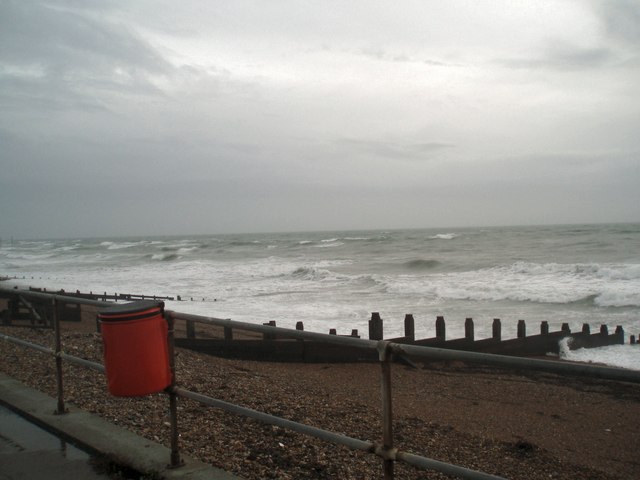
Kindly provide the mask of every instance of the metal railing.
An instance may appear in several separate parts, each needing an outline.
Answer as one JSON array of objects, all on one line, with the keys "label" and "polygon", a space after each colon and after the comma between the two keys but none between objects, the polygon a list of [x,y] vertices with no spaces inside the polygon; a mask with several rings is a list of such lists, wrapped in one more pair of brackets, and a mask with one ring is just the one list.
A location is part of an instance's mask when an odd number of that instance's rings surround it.
[{"label": "metal railing", "polygon": [[[394,448],[393,436],[391,369],[392,357],[397,356],[429,360],[456,360],[511,369],[541,371],[545,372],[640,383],[640,371],[609,367],[479,353],[402,344],[382,340],[378,341],[301,331],[169,311],[165,311],[164,315],[169,325],[169,359],[173,380],[171,385],[165,390],[169,397],[171,422],[171,466],[178,467],[182,464],[180,456],[177,397],[190,399],[202,404],[320,439],[325,441],[374,454],[382,459],[384,480],[394,479],[394,462],[402,462],[421,469],[432,470],[470,480],[495,480],[501,477],[481,472],[403,451]],[[176,320],[251,331],[286,338],[315,341],[377,351],[381,369],[381,385],[382,442],[365,441],[254,410],[175,386],[176,374],[174,360],[174,325]],[[103,365],[64,353],[61,342],[60,325],[56,305],[58,301],[104,307],[113,305],[106,302],[40,293],[20,291],[20,295],[52,302],[52,322],[55,334],[55,350],[0,333],[2,339],[55,356],[58,404],[57,413],[65,413],[62,369],[62,360],[104,373]],[[0,295],[16,295],[15,291],[0,289]]]}]

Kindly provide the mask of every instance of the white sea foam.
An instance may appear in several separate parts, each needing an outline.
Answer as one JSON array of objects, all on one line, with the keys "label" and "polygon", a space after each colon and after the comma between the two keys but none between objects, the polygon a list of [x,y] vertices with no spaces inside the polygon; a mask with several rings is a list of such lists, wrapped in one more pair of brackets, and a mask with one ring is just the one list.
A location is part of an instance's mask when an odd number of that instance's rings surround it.
[{"label": "white sea foam", "polygon": [[430,237],[432,239],[451,240],[457,237],[458,235],[454,233],[447,233],[443,234],[437,234]]},{"label": "white sea foam", "polygon": [[108,246],[107,248],[110,250],[114,250],[127,249],[142,244],[139,242],[131,242],[115,243],[111,242]]},{"label": "white sea foam", "polygon": [[518,262],[511,265],[506,265],[476,270],[428,275],[397,276],[390,280],[390,291],[419,293],[424,292],[433,294],[443,298],[459,300],[483,300],[492,301],[507,300],[565,304],[592,298],[596,305],[604,307],[613,306],[640,306],[640,278],[632,278],[626,273],[627,267],[611,265],[603,268],[597,265],[591,265],[586,268],[582,265],[536,264]]},{"label": "white sea foam", "polygon": [[590,349],[567,350],[562,352],[561,358],[572,361],[596,363],[636,370],[640,370],[640,345],[615,345]]},{"label": "white sea foam", "polygon": [[323,240],[324,243],[316,245],[314,245],[314,247],[319,248],[327,248],[336,247],[344,245],[344,243],[339,241],[336,239],[332,240]]}]

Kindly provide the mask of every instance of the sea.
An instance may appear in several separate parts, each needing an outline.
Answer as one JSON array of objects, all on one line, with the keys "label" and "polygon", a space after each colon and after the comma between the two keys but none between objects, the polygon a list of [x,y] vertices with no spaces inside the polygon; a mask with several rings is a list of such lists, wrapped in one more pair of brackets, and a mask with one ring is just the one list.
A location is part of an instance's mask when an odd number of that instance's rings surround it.
[{"label": "sea", "polygon": [[606,324],[612,333],[618,325],[625,330],[625,345],[579,350],[562,349],[565,358],[640,370],[640,345],[629,345],[629,335],[640,336],[640,224],[574,225],[448,228],[201,235],[117,238],[82,238],[39,240],[4,239],[0,245],[0,276],[11,277],[0,285],[23,288],[31,286],[56,290],[157,295],[177,298],[165,304],[170,310],[255,323],[275,321],[278,327],[293,328],[301,320],[306,331],[326,333],[334,327],[339,334],[349,334],[355,328],[366,338],[371,313],[378,312],[384,321],[385,339],[404,335],[404,314],[414,314],[416,338],[435,337],[435,317],[445,316],[448,339],[464,337],[464,319],[473,317],[476,339],[490,337],[493,318],[501,318],[503,338],[516,338],[517,320],[525,320],[529,334],[539,333],[541,321],[547,321],[552,331],[568,323],[572,331],[580,331],[586,322],[593,332]]}]

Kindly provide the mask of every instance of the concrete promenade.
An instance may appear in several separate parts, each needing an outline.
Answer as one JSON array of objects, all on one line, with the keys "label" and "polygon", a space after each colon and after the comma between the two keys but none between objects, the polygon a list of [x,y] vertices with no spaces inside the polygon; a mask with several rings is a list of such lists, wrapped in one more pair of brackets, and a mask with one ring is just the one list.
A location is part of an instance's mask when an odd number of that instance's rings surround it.
[{"label": "concrete promenade", "polygon": [[[236,480],[240,478],[201,462],[194,460],[182,455],[185,465],[174,469],[167,468],[170,458],[170,451],[167,447],[136,435],[129,431],[107,422],[99,417],[67,405],[69,412],[63,415],[55,414],[56,400],[5,375],[0,374],[0,404],[60,438],[63,442],[67,442],[78,446],[84,450],[104,456],[116,463],[150,476],[155,479],[180,480]],[[0,478],[12,479],[17,478],[52,478],[52,468],[65,470],[67,478],[73,478],[73,474],[86,466],[86,460],[79,461],[80,455],[58,455],[30,454],[14,440],[7,438],[5,443],[9,446],[0,452],[2,459],[0,466]],[[29,432],[18,433],[15,429],[26,428],[13,418],[14,431],[10,434],[23,438],[29,437]],[[95,478],[104,478],[96,474]],[[5,414],[6,419],[11,417]]]}]

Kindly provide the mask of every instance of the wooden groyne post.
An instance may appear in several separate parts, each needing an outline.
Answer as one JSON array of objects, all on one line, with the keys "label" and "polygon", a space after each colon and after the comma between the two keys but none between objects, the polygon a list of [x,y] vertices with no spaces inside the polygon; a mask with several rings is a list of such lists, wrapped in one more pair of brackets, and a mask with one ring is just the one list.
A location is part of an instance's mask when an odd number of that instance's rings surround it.
[{"label": "wooden groyne post", "polygon": [[371,318],[369,322],[369,339],[374,340],[383,340],[383,321],[380,316],[379,312],[374,312],[371,314]]},{"label": "wooden groyne post", "polygon": [[501,322],[499,318],[494,318],[492,326],[492,337],[494,341],[500,341],[501,339]]},{"label": "wooden groyne post", "polygon": [[445,341],[446,339],[446,326],[444,318],[444,316],[437,316],[436,321],[436,339],[439,341]]},{"label": "wooden groyne post", "polygon": [[414,318],[412,314],[406,314],[404,321],[404,327],[405,337],[407,340],[412,342],[415,341],[415,322]]}]

